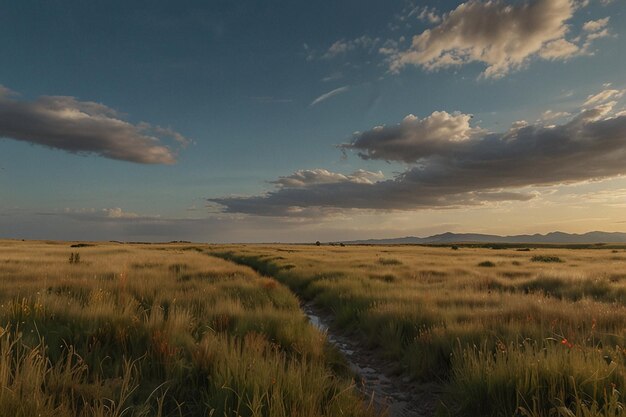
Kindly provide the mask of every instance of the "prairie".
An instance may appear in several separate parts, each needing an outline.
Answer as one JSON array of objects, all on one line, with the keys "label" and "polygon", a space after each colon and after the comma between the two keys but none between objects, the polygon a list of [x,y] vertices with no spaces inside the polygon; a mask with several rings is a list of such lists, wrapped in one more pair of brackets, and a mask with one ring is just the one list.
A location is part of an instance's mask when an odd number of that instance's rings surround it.
[{"label": "prairie", "polygon": [[352,389],[353,383],[327,348],[324,335],[309,324],[300,310],[297,298],[284,286],[270,278],[260,276],[249,268],[209,256],[200,249],[183,245],[126,245],[110,243],[70,247],[69,243],[0,241],[0,416],[104,416],[365,416],[374,414]]},{"label": "prairie", "polygon": [[[309,324],[300,307],[304,300],[332,319],[332,330],[375,353],[389,365],[385,371],[418,390],[438,387],[436,416],[558,416],[605,417],[624,416],[624,391],[626,387],[626,248],[513,248],[396,246],[131,244],[99,243],[72,246],[65,242],[0,241],[0,416],[374,416],[382,413],[359,394],[350,370],[324,334]],[[412,404],[420,416],[420,404]]]},{"label": "prairie", "polygon": [[272,276],[335,317],[335,325],[397,364],[395,372],[408,374],[414,384],[437,380],[444,388],[439,411],[443,415],[492,416],[624,416],[623,393],[626,388],[625,351],[626,321],[626,251],[619,249],[500,248],[397,246],[292,246],[233,246],[212,248],[216,254]]}]

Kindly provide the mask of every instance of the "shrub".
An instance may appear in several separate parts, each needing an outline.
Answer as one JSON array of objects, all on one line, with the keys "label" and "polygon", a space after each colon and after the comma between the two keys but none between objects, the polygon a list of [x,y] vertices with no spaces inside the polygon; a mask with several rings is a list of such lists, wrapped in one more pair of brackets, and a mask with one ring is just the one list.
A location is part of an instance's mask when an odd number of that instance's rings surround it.
[{"label": "shrub", "polygon": [[76,264],[80,263],[80,254],[78,253],[71,253],[69,259],[69,263],[72,264]]},{"label": "shrub", "polygon": [[496,266],[495,263],[494,263],[490,261],[483,261],[478,264],[479,267],[494,267]]},{"label": "shrub", "polygon": [[564,261],[563,260],[556,256],[538,255],[531,257],[531,262],[536,262],[557,263],[561,263]]},{"label": "shrub", "polygon": [[401,265],[402,263],[402,262],[396,259],[392,258],[380,258],[379,261],[380,264],[385,265]]}]

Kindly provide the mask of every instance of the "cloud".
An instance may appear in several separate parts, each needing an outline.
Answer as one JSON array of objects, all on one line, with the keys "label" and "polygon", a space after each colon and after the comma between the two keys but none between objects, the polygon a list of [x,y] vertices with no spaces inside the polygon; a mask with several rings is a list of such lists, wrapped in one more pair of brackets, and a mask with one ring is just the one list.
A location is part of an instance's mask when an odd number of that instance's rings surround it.
[{"label": "cloud", "polygon": [[609,100],[613,100],[621,98],[625,92],[624,90],[607,89],[595,94],[589,95],[584,103],[584,106],[591,106],[599,104],[599,103],[603,103]]},{"label": "cloud", "polygon": [[594,41],[594,40],[611,36],[611,34],[609,30],[605,28],[600,31],[591,33],[586,37],[586,41],[585,46],[587,48],[590,46],[590,42]]},{"label": "cloud", "polygon": [[[392,179],[364,182],[346,180],[347,176],[322,170],[299,172],[276,181],[277,188],[260,196],[211,198],[209,202],[220,205],[224,212],[268,216],[316,216],[353,209],[386,210],[412,210],[428,208],[446,208],[481,205],[490,202],[531,200],[535,194],[522,191],[527,187],[570,183],[613,177],[626,174],[626,115],[615,115],[613,109],[614,101],[581,112],[566,123],[554,126],[539,124],[518,123],[515,127],[500,133],[491,133],[469,126],[468,115],[437,112],[423,120],[411,115],[396,126],[380,127],[356,135],[351,143],[343,146],[343,150],[354,150],[362,159],[379,159],[397,161],[411,164],[406,170]],[[444,126],[440,132],[436,126]]]},{"label": "cloud", "polygon": [[78,220],[101,221],[113,221],[134,220],[132,221],[141,220],[151,220],[158,219],[160,216],[148,216],[142,215],[132,212],[125,211],[118,207],[114,208],[110,208],[96,209],[92,208],[74,209],[66,208],[60,213],[56,212],[46,213],[40,213],[38,214],[59,215],[61,214]]},{"label": "cloud", "polygon": [[439,191],[428,186],[423,186],[404,177],[399,177],[394,179],[372,183],[340,182],[313,185],[308,187],[280,188],[261,196],[212,198],[207,201],[220,205],[224,213],[240,213],[260,216],[283,217],[317,217],[340,213],[350,209],[373,210],[411,210],[433,208],[469,206],[479,205],[489,202],[507,200],[527,201],[535,195],[499,190],[449,192],[443,189]]},{"label": "cloud", "polygon": [[606,18],[595,20],[587,21],[583,26],[583,30],[587,32],[596,32],[601,30],[605,28],[608,24],[610,17],[606,17]]},{"label": "cloud", "polygon": [[587,21],[583,26],[583,31],[586,32],[585,42],[583,47],[586,50],[590,48],[592,42],[598,39],[607,37],[611,36],[608,26],[608,23],[611,17],[607,17],[602,19]]},{"label": "cloud", "polygon": [[346,182],[371,184],[376,180],[384,178],[382,171],[372,172],[360,169],[351,174],[347,175],[336,173],[323,169],[314,169],[312,170],[300,170],[289,176],[281,177],[277,180],[270,182],[281,187],[305,187],[313,185]]},{"label": "cloud", "polygon": [[448,113],[444,111],[437,111],[425,118],[421,119],[411,114],[405,117],[400,124],[393,126],[378,126],[369,131],[355,134],[352,142],[339,146],[343,150],[356,150],[363,159],[376,159],[402,161],[409,163],[414,162],[418,159],[438,154],[452,143],[458,143],[469,139],[481,133],[482,129],[470,126],[471,115],[459,113]]},{"label": "cloud", "polygon": [[579,46],[562,38],[546,43],[544,46],[539,52],[539,56],[547,60],[553,60],[564,59],[576,55],[580,50]]},{"label": "cloud", "polygon": [[377,46],[380,42],[380,39],[376,38],[372,38],[366,35],[350,40],[342,39],[335,42],[321,56],[322,59],[331,59],[355,50],[363,50],[371,52],[375,51]]},{"label": "cloud", "polygon": [[191,142],[180,134],[170,129],[145,123],[132,124],[121,119],[116,111],[102,104],[92,102],[80,101],[73,97],[63,96],[42,96],[32,101],[25,101],[14,98],[16,94],[4,87],[0,86],[0,137],[41,145],[78,154],[94,154],[107,158],[145,164],[172,164],[176,162],[176,152],[161,142],[165,139],[171,139],[183,148]]},{"label": "cloud", "polygon": [[16,95],[16,93],[6,87],[2,85],[0,85],[0,99],[4,99],[3,98]]},{"label": "cloud", "polygon": [[316,105],[332,97],[345,92],[349,90],[349,86],[343,86],[323,94],[318,97],[311,102],[310,105],[311,107]]},{"label": "cloud", "polygon": [[428,70],[436,70],[442,68],[467,64],[471,62],[481,62],[487,65],[483,77],[499,78],[520,67],[534,55],[547,59],[562,59],[575,55],[581,48],[564,38],[568,31],[567,21],[574,15],[576,7],[572,0],[535,0],[510,4],[497,0],[485,1],[469,0],[443,16],[441,24],[414,37],[411,45],[407,50],[399,51],[390,59],[390,71],[397,72],[407,65],[416,65]]},{"label": "cloud", "polygon": [[431,24],[438,23],[442,20],[440,16],[435,8],[430,8],[427,6],[422,8],[418,7],[413,10],[409,15],[410,16],[413,14],[417,14],[417,18],[421,21],[431,23]]},{"label": "cloud", "polygon": [[565,117],[570,116],[570,113],[550,110],[547,110],[542,113],[540,120],[546,121],[553,120]]}]

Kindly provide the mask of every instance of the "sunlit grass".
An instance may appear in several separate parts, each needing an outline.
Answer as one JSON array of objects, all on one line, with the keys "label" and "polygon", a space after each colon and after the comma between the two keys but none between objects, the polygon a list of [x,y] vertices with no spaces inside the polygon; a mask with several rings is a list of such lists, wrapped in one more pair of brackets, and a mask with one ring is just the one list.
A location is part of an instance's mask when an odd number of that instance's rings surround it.
[{"label": "sunlit grass", "polygon": [[[209,256],[200,249],[183,245],[139,245],[101,244],[76,248],[60,243],[0,241],[0,415],[5,416],[103,417],[140,416],[350,416],[373,415],[356,394],[349,376],[338,375],[331,370],[339,367],[330,362],[325,337],[309,324],[300,309],[298,300],[287,288],[270,278],[260,276],[251,269]],[[75,254],[70,263],[70,253],[80,253],[77,263]]]},{"label": "sunlit grass", "polygon": [[398,369],[407,371],[415,381],[440,381],[450,393],[443,400],[449,413],[465,415],[590,416],[622,416],[625,389],[624,352],[626,333],[626,256],[613,250],[534,249],[530,250],[470,248],[462,247],[452,251],[447,247],[391,246],[320,247],[294,246],[287,253],[282,246],[215,247],[214,252],[277,278],[336,317],[336,324],[395,361]]}]

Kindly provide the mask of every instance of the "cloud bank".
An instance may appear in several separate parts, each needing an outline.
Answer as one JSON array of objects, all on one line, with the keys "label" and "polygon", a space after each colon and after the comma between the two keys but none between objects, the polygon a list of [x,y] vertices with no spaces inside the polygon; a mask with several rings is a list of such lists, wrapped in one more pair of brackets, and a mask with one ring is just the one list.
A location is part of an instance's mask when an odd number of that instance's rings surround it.
[{"label": "cloud bank", "polygon": [[121,119],[116,111],[102,104],[78,100],[74,97],[62,96],[42,96],[33,101],[24,101],[16,99],[16,95],[6,88],[0,85],[0,138],[7,138],[62,150],[78,154],[93,154],[107,158],[145,164],[172,164],[176,162],[176,151],[161,142],[166,138],[183,147],[190,141],[171,129],[150,125],[146,123],[132,124]]},{"label": "cloud bank", "polygon": [[608,102],[582,111],[566,123],[555,125],[517,123],[505,132],[492,133],[470,125],[470,115],[459,113],[436,112],[423,119],[410,115],[396,126],[380,126],[368,131],[355,134],[352,141],[339,146],[344,152],[355,152],[360,158],[394,161],[410,164],[406,170],[392,179],[382,180],[382,175],[364,172],[345,175],[324,170],[304,170],[274,181],[276,189],[260,196],[211,198],[209,202],[220,205],[224,212],[269,216],[313,216],[346,209],[400,210],[470,206],[496,201],[524,201],[533,198],[533,194],[519,192],[520,188],[575,182],[612,177],[626,174],[626,114],[613,112],[614,102]]}]

